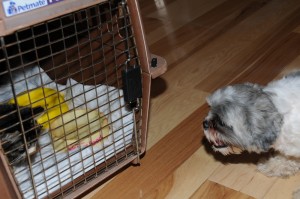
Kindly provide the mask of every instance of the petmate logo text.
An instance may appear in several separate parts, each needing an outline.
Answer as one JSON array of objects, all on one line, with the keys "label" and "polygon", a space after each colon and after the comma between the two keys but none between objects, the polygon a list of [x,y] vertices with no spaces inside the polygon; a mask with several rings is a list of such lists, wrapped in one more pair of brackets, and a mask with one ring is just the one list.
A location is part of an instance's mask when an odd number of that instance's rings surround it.
[{"label": "petmate logo text", "polygon": [[5,13],[7,17],[22,13],[30,11],[38,8],[43,7],[48,5],[48,1],[46,0],[11,0],[7,1],[3,1],[3,6]]}]

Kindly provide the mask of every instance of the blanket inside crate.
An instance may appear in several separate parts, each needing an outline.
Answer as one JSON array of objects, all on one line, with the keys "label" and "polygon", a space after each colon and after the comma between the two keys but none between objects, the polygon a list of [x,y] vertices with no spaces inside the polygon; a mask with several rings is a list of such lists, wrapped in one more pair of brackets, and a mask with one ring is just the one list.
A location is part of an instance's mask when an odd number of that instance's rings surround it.
[{"label": "blanket inside crate", "polygon": [[[70,109],[74,108],[91,109],[96,109],[105,114],[109,121],[111,133],[107,138],[102,141],[101,147],[97,146],[89,146],[83,149],[79,149],[68,151],[61,153],[55,153],[53,147],[51,137],[45,129],[39,139],[39,144],[41,149],[36,155],[31,167],[27,165],[14,168],[15,176],[24,198],[42,198],[58,190],[68,183],[104,162],[111,157],[115,155],[120,151],[125,149],[132,142],[133,122],[133,115],[124,108],[123,94],[122,90],[110,86],[102,85],[91,86],[81,84],[69,78],[66,85],[60,85],[53,82],[45,72],[40,67],[36,66],[29,69],[23,73],[19,73],[13,77],[14,84],[13,85],[16,94],[43,86],[43,87],[55,89],[64,95]],[[8,84],[0,87],[0,102],[5,102],[13,97],[12,89],[12,85]]]}]

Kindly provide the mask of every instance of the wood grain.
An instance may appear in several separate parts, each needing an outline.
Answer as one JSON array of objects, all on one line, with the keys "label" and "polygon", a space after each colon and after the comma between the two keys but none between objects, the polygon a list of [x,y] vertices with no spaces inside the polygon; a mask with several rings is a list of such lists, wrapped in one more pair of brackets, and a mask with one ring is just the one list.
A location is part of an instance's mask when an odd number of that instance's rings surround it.
[{"label": "wood grain", "polygon": [[[171,173],[164,179],[160,182],[156,189],[151,190],[144,198],[163,198],[176,199],[187,198],[191,197],[194,193],[205,181],[213,172],[220,164],[220,163],[215,160],[212,156],[207,155],[207,152],[204,147],[200,147],[194,154],[181,165],[172,173]],[[185,188],[183,190],[182,187],[184,184]]]},{"label": "wood grain", "polygon": [[[260,8],[266,5],[270,1],[245,1],[233,0],[231,1],[226,1],[212,9],[203,15],[194,19],[178,29],[172,34],[172,39],[168,38],[168,35],[151,45],[151,50],[154,52],[161,52],[161,56],[168,60],[169,64],[168,69],[169,71],[183,61],[209,44],[227,31],[241,22]],[[160,44],[164,41],[164,45]],[[171,51],[168,49],[172,49]]]},{"label": "wood grain", "polygon": [[235,191],[223,186],[219,185],[219,184],[208,181],[206,181],[195,193],[191,198],[192,199],[203,199],[210,198],[229,199],[233,199],[231,198],[238,199],[252,199],[253,197],[248,196],[242,193]]},{"label": "wood grain", "polygon": [[[239,53],[234,53],[235,57],[233,57],[219,66],[217,73],[213,73],[201,82],[199,84],[197,88],[204,91],[211,92],[222,86],[227,84],[232,83],[232,80],[239,76],[246,70],[252,70],[252,64],[257,64],[258,67],[262,66],[260,62],[264,60],[268,55],[268,53],[272,53],[276,49],[281,49],[283,44],[293,36],[290,36],[290,32],[296,27],[297,27],[300,21],[300,13],[298,9],[291,14],[287,16],[282,16],[281,20],[275,19],[279,16],[277,15],[268,16],[270,20],[261,20],[255,19],[255,26],[264,26],[268,28],[257,30],[255,35],[251,35],[243,34],[240,37],[246,36],[250,38],[246,39],[251,42],[248,46],[243,45]],[[282,13],[281,12],[287,13],[284,8],[285,7],[278,7],[277,3],[275,8],[273,5],[274,12]],[[248,31],[252,33],[251,29],[253,29],[252,23],[248,27]],[[263,12],[261,17],[264,18],[267,12]],[[268,82],[274,76],[270,75],[269,76]],[[277,65],[276,60],[273,64],[275,68]],[[203,84],[208,81],[210,81],[210,84]],[[239,81],[243,81],[243,77],[241,77]],[[273,67],[271,71],[269,68],[269,72],[273,72]],[[294,49],[290,47],[289,51]],[[274,23],[270,23],[271,20]],[[279,57],[273,57],[274,59]],[[267,65],[271,67],[273,65]],[[226,74],[226,76],[222,75]]]}]

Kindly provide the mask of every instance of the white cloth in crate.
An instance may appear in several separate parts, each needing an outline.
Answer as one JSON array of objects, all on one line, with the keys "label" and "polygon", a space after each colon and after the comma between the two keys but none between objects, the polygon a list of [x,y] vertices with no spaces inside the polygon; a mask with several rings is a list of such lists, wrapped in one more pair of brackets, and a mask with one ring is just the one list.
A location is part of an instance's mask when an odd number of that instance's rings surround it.
[{"label": "white cloth in crate", "polygon": [[[49,88],[55,89],[64,94],[67,103],[70,109],[74,107],[87,108],[93,109],[100,106],[99,111],[103,112],[108,118],[110,125],[111,133],[108,138],[103,140],[101,149],[100,147],[90,146],[82,150],[75,150],[64,153],[55,153],[51,141],[51,137],[48,132],[43,132],[39,140],[39,144],[42,148],[40,152],[36,154],[36,157],[31,168],[24,166],[15,168],[15,175],[24,198],[35,198],[31,175],[32,175],[38,198],[41,198],[59,189],[84,173],[94,168],[127,147],[131,143],[133,128],[133,117],[132,113],[125,110],[124,106],[123,93],[122,91],[114,87],[103,85],[91,86],[80,84],[72,79],[68,79],[67,85],[60,85],[53,82],[45,72],[40,67],[36,66],[27,70],[23,73],[19,73],[13,77],[14,81],[13,88],[17,94],[25,91],[43,86]],[[11,85],[5,85],[0,88],[0,102],[4,102],[14,97],[13,96]]]}]

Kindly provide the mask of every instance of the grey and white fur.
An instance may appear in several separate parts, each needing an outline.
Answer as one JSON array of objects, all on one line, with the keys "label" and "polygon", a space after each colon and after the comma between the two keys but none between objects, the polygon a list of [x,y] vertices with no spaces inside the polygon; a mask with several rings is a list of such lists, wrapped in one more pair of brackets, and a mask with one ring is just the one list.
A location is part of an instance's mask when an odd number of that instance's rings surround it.
[{"label": "grey and white fur", "polygon": [[[268,176],[279,176],[284,177],[292,175],[300,170],[300,70],[290,74],[279,80],[271,82],[265,87],[257,84],[247,83],[227,86],[217,90],[207,98],[207,102],[211,109],[203,122],[204,134],[211,144],[213,149],[225,155],[238,153],[245,151],[260,153],[267,152],[271,149],[276,151],[275,155],[268,159],[260,161],[257,169]],[[294,198],[300,198],[300,190],[294,193]]]}]

